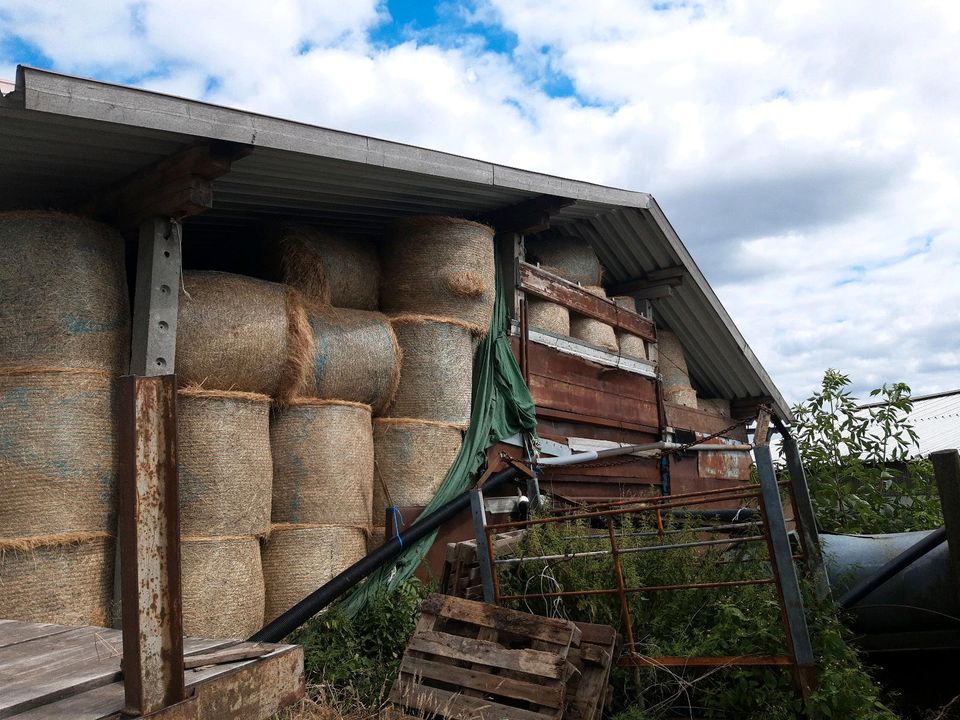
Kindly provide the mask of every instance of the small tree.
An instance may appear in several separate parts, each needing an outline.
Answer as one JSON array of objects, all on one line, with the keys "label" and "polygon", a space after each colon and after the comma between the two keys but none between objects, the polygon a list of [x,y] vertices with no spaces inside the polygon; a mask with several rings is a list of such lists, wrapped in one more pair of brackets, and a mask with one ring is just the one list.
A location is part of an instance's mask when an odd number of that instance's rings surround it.
[{"label": "small tree", "polygon": [[857,400],[848,389],[850,377],[833,369],[827,369],[820,390],[792,409],[796,420],[793,432],[806,469],[811,498],[822,528],[828,532],[865,533],[901,532],[939,527],[943,521],[930,463],[912,456],[917,449],[917,435],[907,418],[913,406],[909,386],[903,383],[887,384],[871,391],[870,396],[881,401],[874,407],[861,409]]}]

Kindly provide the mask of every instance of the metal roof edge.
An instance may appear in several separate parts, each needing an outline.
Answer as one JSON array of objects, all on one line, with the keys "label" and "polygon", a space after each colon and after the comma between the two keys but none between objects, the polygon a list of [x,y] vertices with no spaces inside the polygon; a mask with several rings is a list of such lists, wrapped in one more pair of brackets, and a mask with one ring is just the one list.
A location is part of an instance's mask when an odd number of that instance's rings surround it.
[{"label": "metal roof edge", "polygon": [[17,88],[23,90],[24,108],[28,110],[172,132],[360,163],[475,183],[566,197],[605,205],[644,208],[649,204],[649,194],[522,170],[462,156],[327,128],[184,98],[20,65],[17,71]]},{"label": "metal roof edge", "polygon": [[775,408],[780,416],[788,422],[793,422],[793,415],[786,401],[722,304],[654,197],[650,196],[648,211],[662,235],[687,269],[696,287],[703,295],[741,351],[744,357],[760,382],[772,398]]}]

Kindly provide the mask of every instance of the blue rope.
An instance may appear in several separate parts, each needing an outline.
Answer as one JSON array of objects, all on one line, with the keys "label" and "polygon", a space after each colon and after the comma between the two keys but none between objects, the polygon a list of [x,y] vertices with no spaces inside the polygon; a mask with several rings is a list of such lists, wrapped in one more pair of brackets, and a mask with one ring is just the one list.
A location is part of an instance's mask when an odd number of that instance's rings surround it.
[{"label": "blue rope", "polygon": [[393,523],[393,528],[395,535],[395,537],[398,541],[401,548],[403,548],[403,542],[400,536],[400,527],[401,525],[405,526],[405,522],[401,513],[397,506],[393,505],[388,508],[391,514]]}]

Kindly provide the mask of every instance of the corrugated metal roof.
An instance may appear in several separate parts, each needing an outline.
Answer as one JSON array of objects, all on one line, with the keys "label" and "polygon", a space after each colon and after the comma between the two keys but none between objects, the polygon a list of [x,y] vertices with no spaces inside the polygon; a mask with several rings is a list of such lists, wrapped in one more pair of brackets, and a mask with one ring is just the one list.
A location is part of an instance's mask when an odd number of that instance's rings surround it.
[{"label": "corrugated metal roof", "polygon": [[[936,451],[951,449],[960,449],[960,389],[913,397],[913,409],[904,419],[911,424],[918,435],[918,455],[925,457]],[[863,409],[881,406],[882,403],[870,403],[859,406]]]},{"label": "corrugated metal roof", "polygon": [[348,233],[378,234],[397,216],[428,213],[474,216],[544,194],[576,200],[553,217],[551,232],[583,237],[595,247],[611,283],[633,280],[653,270],[683,266],[687,276],[671,297],[654,302],[656,312],[678,335],[688,351],[691,375],[703,394],[734,399],[771,395],[781,415],[790,419],[789,409],[651,195],[529,172],[462,157],[169,96],[22,67],[18,69],[17,92],[0,100],[0,208],[70,207],[90,198],[100,189],[200,139],[226,140],[254,146],[254,153],[234,163],[232,171],[214,182],[214,209],[189,221],[190,233],[196,237],[230,234],[255,222],[274,217],[310,222]]}]

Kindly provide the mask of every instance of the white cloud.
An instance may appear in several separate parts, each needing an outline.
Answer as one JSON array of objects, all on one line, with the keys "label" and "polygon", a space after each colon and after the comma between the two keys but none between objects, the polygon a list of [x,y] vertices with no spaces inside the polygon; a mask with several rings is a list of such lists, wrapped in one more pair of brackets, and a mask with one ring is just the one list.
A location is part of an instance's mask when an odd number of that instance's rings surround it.
[{"label": "white cloud", "polygon": [[[388,15],[378,0],[186,3],[182,1],[44,3],[0,0],[0,41],[14,35],[39,47],[60,70],[117,80],[132,79],[150,88],[577,178],[654,192],[762,361],[792,401],[807,395],[827,365],[836,365],[863,385],[904,379],[920,391],[956,386],[960,241],[960,73],[960,4],[944,1],[868,2],[708,0],[702,3],[649,4],[628,0],[477,0],[462,12],[461,36],[425,32],[394,43],[372,42],[370,34]],[[517,37],[512,54],[491,53],[477,35],[485,23]],[[559,74],[570,79],[578,97],[550,97],[542,88]],[[934,239],[928,251],[909,256],[928,235]]]}]

